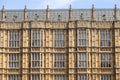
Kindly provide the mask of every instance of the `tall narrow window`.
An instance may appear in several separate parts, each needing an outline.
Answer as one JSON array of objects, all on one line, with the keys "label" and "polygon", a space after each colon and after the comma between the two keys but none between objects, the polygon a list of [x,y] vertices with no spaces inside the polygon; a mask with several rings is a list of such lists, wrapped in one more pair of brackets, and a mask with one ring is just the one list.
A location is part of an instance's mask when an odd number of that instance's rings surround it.
[{"label": "tall narrow window", "polygon": [[80,74],[79,76],[78,74],[78,79],[76,80],[87,80],[87,75],[85,74]]},{"label": "tall narrow window", "polygon": [[18,68],[19,66],[19,55],[17,54],[9,54],[9,55],[8,59],[9,57],[8,66],[10,68]]},{"label": "tall narrow window", "polygon": [[110,75],[104,74],[106,75],[101,75],[101,80],[111,80],[111,75]]},{"label": "tall narrow window", "polygon": [[54,80],[65,80],[65,76],[63,75],[54,75]]},{"label": "tall narrow window", "polygon": [[65,38],[64,31],[62,30],[55,30],[54,33],[54,46],[57,47],[64,47],[65,45]]},{"label": "tall narrow window", "polygon": [[100,33],[100,46],[105,47],[109,47],[110,45],[110,31],[106,30],[101,30]]},{"label": "tall narrow window", "polygon": [[82,68],[87,67],[87,54],[85,53],[78,53],[77,56],[77,66],[80,67],[84,67]]},{"label": "tall narrow window", "polygon": [[3,38],[2,40],[3,36],[3,31],[0,30],[0,47],[3,47],[3,41],[2,43]]},{"label": "tall narrow window", "polygon": [[58,53],[54,54],[54,67],[58,68],[62,68],[65,67],[65,59],[64,54],[56,54]]},{"label": "tall narrow window", "polygon": [[10,31],[9,34],[9,47],[19,47],[19,43],[20,39],[19,32],[15,31]]},{"label": "tall narrow window", "polygon": [[87,34],[85,29],[78,29],[77,32],[77,46],[87,46]]},{"label": "tall narrow window", "polygon": [[42,54],[40,53],[32,53],[31,56],[31,67],[37,67],[35,68],[40,67],[42,66]]},{"label": "tall narrow window", "polygon": [[8,75],[8,80],[19,80],[18,77],[18,75]]},{"label": "tall narrow window", "polygon": [[41,77],[41,75],[39,74],[32,74],[32,79],[30,80],[42,80]]},{"label": "tall narrow window", "polygon": [[40,47],[41,46],[42,38],[41,32],[38,28],[38,30],[32,30],[31,33],[31,46],[34,47]]},{"label": "tall narrow window", "polygon": [[101,67],[111,67],[111,63],[112,65],[111,61],[112,63],[111,58],[112,57],[111,54],[107,53],[102,53],[101,56]]}]

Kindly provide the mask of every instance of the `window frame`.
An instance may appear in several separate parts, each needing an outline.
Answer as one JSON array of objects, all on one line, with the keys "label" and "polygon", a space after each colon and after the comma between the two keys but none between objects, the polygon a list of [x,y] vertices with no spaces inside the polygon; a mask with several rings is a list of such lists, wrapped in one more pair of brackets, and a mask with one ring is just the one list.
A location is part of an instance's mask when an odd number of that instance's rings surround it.
[{"label": "window frame", "polygon": [[[20,57],[19,54],[13,54],[13,53],[12,54],[8,54],[8,68],[19,68],[20,67],[20,62],[19,62]],[[16,59],[15,61],[14,59]],[[17,58],[17,59],[16,58]],[[11,64],[12,64],[12,65]],[[11,66],[10,66],[11,65]],[[15,66],[16,65],[16,66]]]},{"label": "window frame", "polygon": [[104,74],[100,76],[101,78],[101,80],[112,80],[111,77],[111,75],[109,74]]},{"label": "window frame", "polygon": [[39,29],[31,29],[31,47],[41,47],[42,45],[42,41],[43,37],[42,39],[43,35],[42,37],[42,31]]},{"label": "window frame", "polygon": [[87,68],[88,66],[88,54],[85,52],[80,52],[82,53],[77,53],[77,59],[76,57],[77,61],[77,67],[80,68]]},{"label": "window frame", "polygon": [[10,30],[9,33],[9,41],[8,39],[9,47],[12,48],[19,48],[20,46],[20,40],[21,34],[20,36],[20,31],[16,30],[18,31],[14,30],[16,31]]},{"label": "window frame", "polygon": [[111,33],[111,30],[105,30],[107,29],[103,30],[100,30],[99,33],[99,41],[100,47],[110,47],[111,45],[111,35],[110,37]]},{"label": "window frame", "polygon": [[4,42],[1,41],[5,38],[4,37],[3,32],[4,31],[0,30],[0,47],[3,47]]},{"label": "window frame", "polygon": [[65,77],[65,75],[59,74],[61,75],[58,74],[56,75],[54,75],[54,80],[66,80]]},{"label": "window frame", "polygon": [[80,74],[79,73],[78,78],[77,80],[87,80],[87,74]]},{"label": "window frame", "polygon": [[[19,76],[15,74],[11,74],[13,75],[8,75],[7,80],[19,80]],[[15,76],[17,76],[17,79],[14,79]],[[12,79],[9,79],[9,77],[12,77]]]},{"label": "window frame", "polygon": [[64,30],[53,30],[53,41],[54,47],[65,47],[65,45],[66,35],[65,37],[66,31]]},{"label": "window frame", "polygon": [[112,66],[112,53],[101,53],[100,56],[100,67],[103,68],[111,68]]},{"label": "window frame", "polygon": [[[64,68],[65,66],[65,54],[61,53],[55,53],[54,56],[53,60],[53,64],[54,68]],[[57,57],[56,58],[56,56],[57,56]]]},{"label": "window frame", "polygon": [[[42,80],[42,78],[41,74],[31,74],[31,80]],[[37,79],[35,78],[36,76],[37,78]],[[33,77],[34,75],[34,79]],[[39,77],[40,78],[38,78],[38,77]]]},{"label": "window frame", "polygon": [[87,38],[88,36],[87,29],[77,29],[77,46],[84,47],[88,45]]},{"label": "window frame", "polygon": [[[31,53],[31,68],[41,68],[42,66],[42,53]],[[37,62],[37,66],[34,65],[33,67],[33,63],[36,64]],[[38,56],[39,54],[39,58]],[[33,55],[34,55],[34,56],[33,57]],[[34,60],[33,61],[33,59],[34,59]]]}]

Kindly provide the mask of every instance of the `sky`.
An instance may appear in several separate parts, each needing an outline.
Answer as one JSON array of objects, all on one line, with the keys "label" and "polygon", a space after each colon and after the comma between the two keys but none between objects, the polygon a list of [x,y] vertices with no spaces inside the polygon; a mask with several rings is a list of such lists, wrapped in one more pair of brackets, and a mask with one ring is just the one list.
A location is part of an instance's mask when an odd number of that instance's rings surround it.
[{"label": "sky", "polygon": [[120,0],[0,0],[0,10],[4,4],[6,10],[7,9],[23,9],[25,5],[26,5],[28,9],[46,9],[46,7],[48,4],[50,8],[53,9],[64,9],[62,8],[68,9],[70,4],[73,6],[71,7],[77,9],[81,9],[85,8],[83,9],[88,9],[92,7],[92,4],[94,4],[95,8],[114,8],[115,3],[119,9],[120,7]]}]

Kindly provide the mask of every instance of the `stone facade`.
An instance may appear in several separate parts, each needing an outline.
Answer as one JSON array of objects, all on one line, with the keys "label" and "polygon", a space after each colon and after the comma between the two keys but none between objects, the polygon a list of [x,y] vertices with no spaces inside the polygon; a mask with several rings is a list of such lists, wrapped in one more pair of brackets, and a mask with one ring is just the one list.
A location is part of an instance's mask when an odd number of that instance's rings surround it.
[{"label": "stone facade", "polygon": [[[51,11],[47,5],[46,14],[46,20],[42,20],[38,18],[39,16],[34,17],[34,20],[29,20],[28,17],[30,17],[28,11],[29,10],[25,7],[22,18],[24,20],[17,20],[18,16],[14,15],[14,16],[15,17],[11,16],[12,19],[8,20],[6,13],[10,11],[3,8],[0,13],[1,13],[0,30],[0,80],[120,80],[120,21],[119,19],[120,15],[119,10],[116,6],[113,10],[113,14],[112,19],[110,19],[104,15],[102,19],[103,20],[96,19],[94,5],[91,10],[89,9],[91,11],[91,15],[87,14],[91,16],[91,20],[87,20],[81,15],[85,15],[81,13],[80,20],[74,20],[73,17],[73,11],[71,7],[71,5],[68,11],[68,21],[65,21],[61,19],[62,15],[58,15],[58,18],[55,20],[51,20],[51,14],[50,16]],[[36,37],[32,38],[32,32],[35,32],[35,34],[40,33],[40,39],[36,39],[41,41],[38,41],[34,40],[32,43],[32,39]],[[65,38],[63,40],[60,36],[59,39],[55,41],[55,32],[57,35],[57,32]],[[62,58],[57,60],[57,59],[54,54],[63,54],[64,59]],[[82,39],[78,39],[80,34],[83,34],[82,41],[78,41]],[[36,57],[33,57],[33,53],[38,54]],[[105,36],[107,37],[101,38],[101,37],[103,31],[103,36],[107,35]],[[103,55],[105,54],[110,56],[103,56],[102,58],[102,53]],[[35,42],[38,43],[40,42],[40,45],[35,44]],[[79,55],[77,54],[85,54],[85,56]],[[34,65],[34,60],[36,60],[37,61]],[[80,33],[85,30],[85,33]],[[14,55],[11,58],[10,54]],[[40,55],[40,59],[39,56],[37,60],[37,56],[38,56]],[[102,41],[100,40],[106,38]],[[33,45],[37,45],[38,46],[33,46]],[[55,64],[55,60],[56,58],[56,62]],[[58,66],[60,67],[56,67],[56,65]],[[19,56],[14,57],[17,55]],[[58,41],[58,43],[55,42]]]}]

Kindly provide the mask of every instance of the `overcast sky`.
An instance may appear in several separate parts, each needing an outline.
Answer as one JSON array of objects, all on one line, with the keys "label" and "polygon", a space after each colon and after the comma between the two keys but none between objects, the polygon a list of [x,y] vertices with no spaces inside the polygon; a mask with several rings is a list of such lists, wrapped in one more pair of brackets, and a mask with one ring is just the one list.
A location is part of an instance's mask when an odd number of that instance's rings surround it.
[{"label": "overcast sky", "polygon": [[47,4],[48,6],[49,4],[50,8],[54,9],[53,8],[61,9],[65,8],[68,9],[70,4],[72,4],[72,8],[91,8],[93,3],[95,6],[95,8],[114,8],[114,5],[117,4],[117,7],[120,8],[120,0],[0,0],[0,7],[1,9],[3,4],[4,5],[6,9],[23,9],[25,4],[26,4],[28,9],[45,9]]}]

